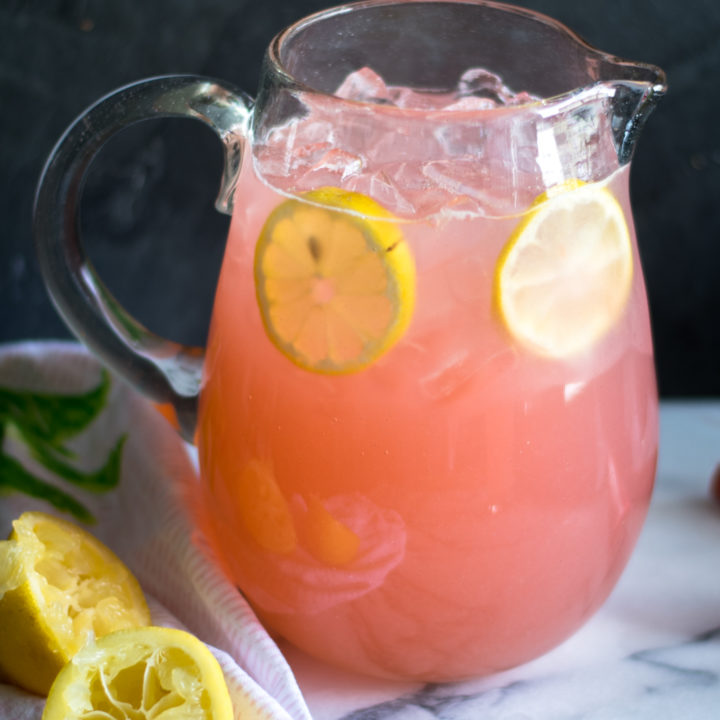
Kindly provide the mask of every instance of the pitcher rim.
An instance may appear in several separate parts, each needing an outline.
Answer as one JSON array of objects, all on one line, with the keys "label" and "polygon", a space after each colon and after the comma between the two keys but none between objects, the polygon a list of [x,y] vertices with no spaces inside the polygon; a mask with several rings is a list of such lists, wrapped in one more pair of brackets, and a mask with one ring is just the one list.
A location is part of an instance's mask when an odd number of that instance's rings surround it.
[{"label": "pitcher rim", "polygon": [[[656,99],[662,96],[667,88],[666,72],[654,64],[629,60],[601,50],[588,42],[561,21],[541,12],[494,0],[393,0],[355,0],[312,13],[299,19],[274,36],[268,47],[266,55],[271,70],[285,85],[297,91],[325,98],[332,102],[350,107],[370,109],[375,112],[413,116],[448,116],[457,117],[515,112],[561,104],[582,94],[611,94],[616,86],[630,84],[645,87],[648,95]],[[281,58],[282,47],[300,30],[318,21],[366,8],[399,5],[413,5],[434,4],[439,5],[446,4],[484,6],[510,14],[524,16],[563,33],[590,55],[602,59],[613,67],[630,69],[647,73],[650,80],[622,79],[620,72],[616,78],[590,80],[586,84],[546,97],[513,105],[501,105],[487,109],[435,109],[406,107],[341,97],[333,92],[325,91],[299,80],[285,66]],[[497,72],[492,68],[486,68],[492,72]]]}]

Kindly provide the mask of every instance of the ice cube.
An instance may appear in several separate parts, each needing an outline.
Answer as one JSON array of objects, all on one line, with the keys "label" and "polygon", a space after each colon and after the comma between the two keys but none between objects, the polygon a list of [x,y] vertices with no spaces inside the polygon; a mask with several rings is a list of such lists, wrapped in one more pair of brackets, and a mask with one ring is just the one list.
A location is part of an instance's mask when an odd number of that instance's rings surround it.
[{"label": "ice cube", "polygon": [[349,74],[335,92],[336,97],[350,100],[386,104],[391,102],[388,88],[382,78],[369,67],[364,67],[354,72]]},{"label": "ice cube", "polygon": [[514,106],[538,102],[541,98],[528,92],[522,91],[523,92],[514,93],[511,99],[506,102],[507,105]]},{"label": "ice cube", "polygon": [[446,93],[423,91],[411,88],[404,88],[390,87],[389,90],[391,101],[398,107],[405,108],[427,110],[437,110],[444,109],[448,102],[453,100],[453,96]]},{"label": "ice cube", "polygon": [[461,99],[471,97],[485,99],[491,103],[490,107],[505,106],[512,106],[534,101],[539,99],[525,91],[517,93],[504,84],[499,76],[483,68],[473,68],[464,72],[457,84],[456,99]]},{"label": "ice cube", "polygon": [[496,107],[497,103],[493,100],[485,97],[469,96],[463,96],[448,105],[444,106],[443,110],[452,111],[481,111],[490,110]]},{"label": "ice cube", "polygon": [[[272,129],[254,149],[257,169],[272,186],[291,191],[303,191],[326,185],[366,193],[399,217],[456,217],[471,214],[509,214],[529,203],[538,193],[537,141],[534,124],[527,121],[525,113],[493,112],[495,107],[519,104],[535,99],[527,93],[513,93],[497,75],[479,67],[465,71],[454,90],[423,90],[388,85],[371,67],[364,67],[348,75],[335,92],[338,97],[359,102],[341,104],[326,95],[309,93],[299,98],[307,111]],[[374,108],[365,103],[396,106]],[[421,112],[396,111],[397,106]]]},{"label": "ice cube", "polygon": [[426,217],[431,216],[440,211],[452,197],[447,192],[428,180],[422,172],[422,163],[418,161],[409,161],[385,166],[385,173],[387,177],[391,178],[395,186],[401,190],[403,196],[414,209],[417,217]]},{"label": "ice cube", "polygon": [[430,182],[448,193],[448,201],[445,207],[449,214],[463,214],[473,210],[479,214],[502,215],[512,213],[516,208],[516,200],[512,193],[508,193],[507,188],[494,177],[488,165],[473,157],[451,159],[447,161],[437,161],[426,163],[423,167],[423,173]]},{"label": "ice cube", "polygon": [[384,170],[380,170],[358,177],[358,183],[349,182],[348,187],[359,192],[363,192],[371,197],[392,213],[398,216],[413,216],[417,210],[411,201]]},{"label": "ice cube", "polygon": [[272,178],[289,177],[297,173],[302,173],[314,165],[332,148],[334,127],[331,122],[316,115],[309,115],[308,117],[294,118],[286,124],[272,129],[266,136],[263,142],[257,142],[255,152],[256,167],[260,173],[268,179]]},{"label": "ice cube", "polygon": [[487,407],[496,400],[505,398],[508,376],[516,370],[519,362],[517,354],[509,348],[500,348],[494,352],[487,349],[481,352],[459,349],[448,353],[436,367],[419,381],[421,389],[430,400],[439,401],[466,392],[468,383],[480,384],[484,389],[480,394]]},{"label": "ice cube", "polygon": [[422,169],[424,176],[434,184],[446,190],[453,195],[465,195],[473,197],[477,191],[478,187],[485,178],[484,167],[475,157],[453,159],[448,161],[435,161],[424,164]]},{"label": "ice cube", "polygon": [[501,97],[504,86],[498,75],[481,68],[473,68],[464,72],[458,82],[456,93],[458,98],[469,97],[474,97],[483,98],[491,101],[495,105],[504,104]]},{"label": "ice cube", "polygon": [[471,360],[470,353],[466,350],[459,350],[445,358],[442,366],[434,369],[428,374],[420,379],[420,386],[425,395],[432,400],[437,401],[445,399],[462,390],[467,382],[473,378],[477,371],[477,367]]},{"label": "ice cube", "polygon": [[359,173],[363,170],[365,163],[362,157],[353,154],[340,149],[332,149],[327,152],[305,172],[297,177],[296,182],[298,188],[305,189],[311,189],[323,186],[342,186],[347,179]]}]

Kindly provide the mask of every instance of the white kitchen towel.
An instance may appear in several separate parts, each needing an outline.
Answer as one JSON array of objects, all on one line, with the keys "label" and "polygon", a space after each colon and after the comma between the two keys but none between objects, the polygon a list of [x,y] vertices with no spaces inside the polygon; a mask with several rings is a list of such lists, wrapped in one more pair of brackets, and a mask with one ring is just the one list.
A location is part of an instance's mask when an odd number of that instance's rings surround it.
[{"label": "white kitchen towel", "polygon": [[[186,628],[206,643],[218,659],[225,674],[238,719],[248,717],[238,709],[249,704],[256,710],[251,720],[310,720],[309,711],[287,662],[239,592],[224,575],[183,500],[198,480],[188,448],[153,406],[117,378],[111,377],[107,400],[94,421],[66,443],[73,452],[72,465],[85,472],[101,467],[123,436],[119,485],[102,494],[79,489],[60,479],[35,460],[23,442],[12,432],[5,433],[0,451],[18,460],[35,476],[73,496],[89,510],[97,521],[87,528],[122,558],[139,580],[148,599],[154,624]],[[0,388],[39,393],[82,393],[98,386],[103,376],[102,365],[78,344],[67,342],[31,342],[0,346]],[[0,720],[39,720],[45,700],[8,685],[0,684]],[[8,536],[12,520],[26,510],[41,510],[58,514],[48,503],[17,492],[6,492],[0,483],[0,537]]]}]

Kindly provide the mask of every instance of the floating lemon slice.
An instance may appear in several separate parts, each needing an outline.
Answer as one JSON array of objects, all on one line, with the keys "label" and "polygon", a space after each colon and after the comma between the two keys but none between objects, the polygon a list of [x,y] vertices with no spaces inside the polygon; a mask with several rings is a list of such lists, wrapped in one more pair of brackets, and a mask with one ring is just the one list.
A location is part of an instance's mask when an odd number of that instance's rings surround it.
[{"label": "floating lemon slice", "polygon": [[26,512],[13,522],[13,530],[9,540],[0,542],[0,673],[16,685],[42,695],[47,693],[57,673],[90,637],[103,635],[118,629],[150,624],[150,615],[140,586],[125,565],[106,547],[88,533],[75,525],[40,512]]},{"label": "floating lemon slice", "polygon": [[519,224],[504,249],[497,264],[495,278],[495,302],[505,326],[520,343],[538,354],[559,358],[574,355],[591,346],[608,332],[618,320],[629,297],[633,272],[632,246],[629,231],[622,208],[612,194],[604,187],[574,180],[552,189],[539,197],[525,219]]},{"label": "floating lemon slice", "polygon": [[274,345],[297,365],[318,373],[351,373],[366,367],[391,348],[406,330],[413,312],[415,292],[415,270],[412,255],[392,215],[369,197],[335,188],[324,188],[284,202],[273,211],[262,230],[255,253],[255,277],[257,297],[266,331]]},{"label": "floating lemon slice", "polygon": [[[42,720],[66,720],[73,717],[78,720],[176,718],[207,720],[233,720],[233,708],[221,668],[207,647],[193,635],[181,630],[157,627],[149,627],[114,632],[83,648],[60,672],[50,690]],[[257,717],[251,711],[246,717]]]}]

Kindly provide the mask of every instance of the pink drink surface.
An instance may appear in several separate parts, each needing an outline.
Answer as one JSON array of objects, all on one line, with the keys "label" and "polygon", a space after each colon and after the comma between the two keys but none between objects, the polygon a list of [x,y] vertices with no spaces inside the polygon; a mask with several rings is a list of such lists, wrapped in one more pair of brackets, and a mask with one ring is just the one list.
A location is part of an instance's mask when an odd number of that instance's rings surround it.
[{"label": "pink drink surface", "polygon": [[515,342],[494,308],[494,275],[499,256],[522,217],[451,213],[405,219],[399,225],[413,255],[417,271],[416,303],[410,327],[391,350],[363,371],[339,376],[311,372],[293,364],[269,339],[258,309],[253,272],[255,245],[268,215],[287,198],[260,179],[248,152],[242,169],[224,264],[218,286],[207,355],[198,437],[207,528],[231,578],[242,590],[267,626],[314,656],[351,669],[375,675],[443,681],[492,672],[524,662],[552,648],[578,628],[606,598],[623,569],[639,533],[651,493],[657,453],[657,401],[648,311],[629,207],[627,166],[615,172],[606,184],[624,210],[632,237],[634,267],[631,294],[617,323],[586,351],[561,360],[536,355]]}]

